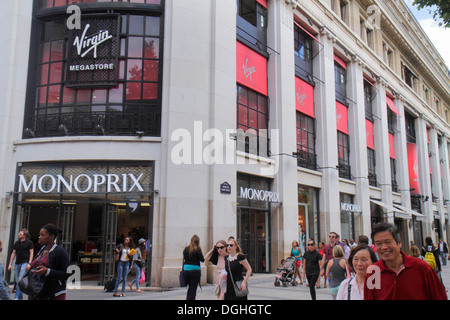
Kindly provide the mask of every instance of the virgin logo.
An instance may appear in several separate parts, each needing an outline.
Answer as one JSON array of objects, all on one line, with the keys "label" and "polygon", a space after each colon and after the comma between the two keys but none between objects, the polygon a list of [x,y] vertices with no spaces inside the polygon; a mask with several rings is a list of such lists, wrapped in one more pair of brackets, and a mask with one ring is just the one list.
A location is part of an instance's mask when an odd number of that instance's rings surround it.
[{"label": "virgin logo", "polygon": [[256,72],[256,70],[255,66],[251,67],[248,67],[248,57],[243,65],[244,75],[247,78],[249,78],[249,76],[251,81],[251,75]]},{"label": "virgin logo", "polygon": [[76,46],[78,55],[84,58],[89,52],[93,51],[94,58],[97,58],[97,47],[102,43],[112,38],[112,35],[109,34],[108,30],[101,30],[97,33],[93,35],[86,35],[89,28],[90,28],[90,24],[87,24],[82,34],[81,38],[77,36],[74,41],[73,45]]}]

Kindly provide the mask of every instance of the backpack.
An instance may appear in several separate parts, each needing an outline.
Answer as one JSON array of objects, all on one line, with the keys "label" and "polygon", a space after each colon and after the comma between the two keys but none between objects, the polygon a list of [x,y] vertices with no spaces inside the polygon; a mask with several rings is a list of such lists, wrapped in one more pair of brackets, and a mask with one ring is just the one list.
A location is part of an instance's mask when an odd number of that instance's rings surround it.
[{"label": "backpack", "polygon": [[425,256],[424,255],[425,260],[432,268],[434,271],[437,267],[436,260],[433,252],[431,251],[426,251]]}]

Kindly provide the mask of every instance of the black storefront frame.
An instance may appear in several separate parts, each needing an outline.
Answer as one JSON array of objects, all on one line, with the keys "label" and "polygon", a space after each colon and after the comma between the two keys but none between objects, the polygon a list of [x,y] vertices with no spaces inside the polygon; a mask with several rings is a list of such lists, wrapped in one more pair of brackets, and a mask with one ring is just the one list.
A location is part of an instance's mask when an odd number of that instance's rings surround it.
[{"label": "black storefront frame", "polygon": [[[242,248],[242,242],[243,238],[241,232],[241,214],[243,210],[247,210],[251,216],[252,211],[255,211],[261,214],[267,215],[267,222],[265,225],[266,234],[265,237],[265,245],[267,248],[265,255],[265,269],[268,271],[261,271],[264,273],[271,273],[272,263],[271,238],[272,237],[271,212],[272,205],[270,201],[265,202],[264,206],[255,206],[255,200],[244,199],[245,203],[243,203],[242,198],[239,197],[240,193],[240,187],[239,182],[237,184],[238,187],[237,192],[237,198],[242,200],[237,200],[236,213],[237,232],[237,236],[236,240],[243,250],[245,255],[248,255],[248,252],[245,252],[244,248]],[[251,187],[250,181],[255,180],[263,181],[267,185],[268,191],[270,191],[271,179],[252,175],[240,172],[238,172],[237,175],[238,181],[240,177],[243,181],[245,179],[247,183],[246,186]],[[252,265],[253,272],[262,272],[256,269]],[[249,262],[253,261],[251,257],[246,257]],[[255,257],[255,263],[257,262]],[[248,237],[251,239],[251,236]]]},{"label": "black storefront frame", "polygon": [[[111,2],[105,3],[98,2],[94,3],[81,3],[75,4],[81,8],[82,14],[116,14],[151,16],[160,16],[160,25],[159,46],[160,44],[158,79],[158,97],[156,101],[151,103],[146,103],[148,110],[148,114],[139,113],[134,117],[130,115],[123,118],[122,113],[117,114],[105,111],[103,115],[97,112],[75,113],[70,117],[63,117],[61,110],[62,104],[58,105],[58,122],[50,131],[43,134],[37,133],[37,110],[36,106],[38,94],[38,78],[34,75],[38,74],[40,43],[43,29],[41,22],[47,22],[60,19],[66,20],[71,16],[66,13],[67,5],[53,8],[39,9],[39,0],[34,0],[33,5],[30,50],[28,65],[27,92],[25,99],[25,109],[23,139],[42,137],[72,135],[76,136],[83,135],[103,135],[154,136],[159,137],[161,133],[162,80],[164,43],[164,16],[165,0],[161,0],[161,5],[132,3],[115,3]],[[121,103],[122,107],[140,108],[141,103],[135,104],[126,100],[125,94]],[[88,130],[84,129],[86,116],[90,124]],[[122,129],[126,121],[128,125],[127,130]],[[110,124],[113,129],[109,130],[105,127]],[[66,130],[58,128],[62,125],[65,125]],[[120,39],[126,35],[120,33]],[[92,100],[88,106],[93,107]],[[65,56],[63,62],[68,62]],[[67,54],[65,47],[63,54]],[[65,42],[68,36],[66,31]],[[125,79],[123,83],[128,83]],[[70,131],[67,127],[72,127]],[[125,85],[123,91],[125,92]]]},{"label": "black storefront frame", "polygon": [[[154,210],[154,195],[158,192],[154,189],[155,171],[155,161],[103,161],[95,162],[91,161],[73,162],[68,161],[58,162],[34,162],[18,163],[16,169],[14,191],[9,193],[13,198],[12,213],[11,217],[8,254],[7,263],[8,263],[17,237],[15,234],[17,228],[22,226],[17,226],[17,221],[19,213],[19,207],[25,205],[44,203],[19,200],[19,196],[25,194],[34,194],[18,192],[19,184],[19,173],[22,167],[53,166],[59,166],[63,168],[66,166],[83,166],[90,165],[110,167],[115,165],[120,166],[144,166],[150,168],[152,176],[150,183],[152,190],[142,192],[141,194],[148,194],[148,200],[135,201],[139,203],[149,203],[148,224],[148,239],[153,244]],[[125,193],[103,192],[99,192],[94,195],[103,194],[105,199],[94,201],[90,200],[84,201],[77,201],[77,204],[90,203],[103,204],[102,221],[102,260],[100,274],[100,279],[97,285],[103,285],[109,280],[108,275],[105,275],[106,263],[105,255],[106,241],[107,236],[104,231],[106,230],[106,217],[109,204],[117,202],[116,198],[108,200],[108,195],[116,195]],[[63,201],[68,201],[62,198],[69,193],[58,192],[51,195],[59,194],[58,200],[45,203],[48,204],[54,203],[58,205],[57,227],[61,230],[61,219],[63,207]],[[152,258],[152,245],[147,252],[146,271],[146,278],[145,285],[151,286]],[[11,271],[5,270],[5,280],[11,276]],[[90,193],[84,193],[83,195],[88,197]],[[114,275],[116,267],[114,262]]]}]

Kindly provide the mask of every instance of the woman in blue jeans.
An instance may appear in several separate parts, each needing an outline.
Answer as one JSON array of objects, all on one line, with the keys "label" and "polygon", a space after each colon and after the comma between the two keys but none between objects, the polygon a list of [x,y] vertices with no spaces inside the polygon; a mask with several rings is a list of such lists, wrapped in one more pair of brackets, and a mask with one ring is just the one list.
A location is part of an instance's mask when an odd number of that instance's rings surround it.
[{"label": "woman in blue jeans", "polygon": [[[124,239],[124,243],[118,246],[115,250],[118,255],[117,276],[116,284],[115,285],[114,292],[113,296],[117,297],[124,296],[125,289],[127,280],[127,275],[129,270],[130,262],[131,257],[132,259],[132,254],[131,254],[134,249],[133,239],[129,235]],[[118,292],[118,289],[121,282],[122,282],[122,291],[121,296]]]},{"label": "woman in blue jeans", "polygon": [[201,248],[199,244],[200,240],[198,236],[194,235],[191,239],[190,245],[186,247],[183,252],[183,265],[184,275],[185,281],[188,287],[186,300],[195,300],[197,288],[200,282],[201,278],[201,268],[200,263],[204,261],[204,257]]}]

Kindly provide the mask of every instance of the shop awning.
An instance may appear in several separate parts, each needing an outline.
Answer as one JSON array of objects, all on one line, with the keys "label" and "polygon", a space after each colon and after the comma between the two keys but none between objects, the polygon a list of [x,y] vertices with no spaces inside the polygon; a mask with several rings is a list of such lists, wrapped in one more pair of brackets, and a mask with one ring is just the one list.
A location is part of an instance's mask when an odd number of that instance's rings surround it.
[{"label": "shop awning", "polygon": [[426,216],[418,212],[408,208],[394,203],[393,205],[399,209],[400,209],[405,212],[411,215],[413,215],[421,218],[425,218]]},{"label": "shop awning", "polygon": [[395,113],[399,116],[401,116],[400,113],[395,105],[395,104],[390,97],[386,96],[386,100],[387,104],[391,111]]},{"label": "shop awning", "polygon": [[410,214],[401,209],[383,202],[379,200],[370,199],[370,203],[371,202],[386,209],[388,211],[385,211],[386,214],[391,213],[396,213],[394,214],[398,217],[406,218],[410,218]]}]

